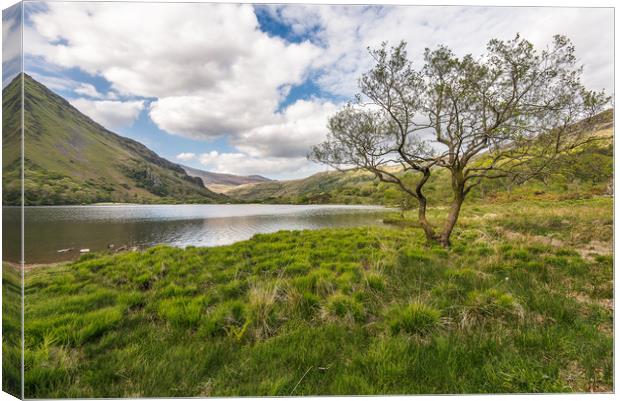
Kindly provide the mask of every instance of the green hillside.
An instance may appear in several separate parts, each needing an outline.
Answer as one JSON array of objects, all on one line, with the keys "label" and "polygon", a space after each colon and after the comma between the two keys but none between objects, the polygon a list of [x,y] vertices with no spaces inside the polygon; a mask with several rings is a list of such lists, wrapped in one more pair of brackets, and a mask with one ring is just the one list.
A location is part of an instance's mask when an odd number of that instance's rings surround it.
[{"label": "green hillside", "polygon": [[[607,193],[612,180],[613,164],[613,145],[611,141],[613,134],[613,108],[594,117],[594,128],[591,135],[602,138],[595,144],[572,154],[561,157],[557,162],[553,173],[536,181],[529,182],[523,185],[511,185],[507,182],[499,180],[485,182],[471,193],[470,199],[479,199],[483,198],[511,200],[526,199],[541,200],[564,199],[575,199]],[[371,173],[359,170],[350,170],[344,172],[332,171],[319,173],[303,179],[284,181],[278,181],[241,185],[228,191],[225,195],[242,202],[287,203],[297,203],[382,204],[394,206],[402,202],[402,194],[395,186],[379,182]],[[446,171],[436,169],[424,189],[429,201],[434,204],[446,202],[451,199],[450,181]],[[577,124],[576,128],[581,129],[582,124]]]},{"label": "green hillside", "polygon": [[[102,202],[155,203],[214,203],[225,201],[226,197],[204,188],[200,179],[188,176],[181,167],[162,158],[140,143],[109,131],[78,111],[66,101],[29,76],[24,74],[25,176],[25,205],[85,204]],[[3,126],[5,134],[3,140],[3,205],[18,205],[21,194],[19,181],[20,163],[18,148],[19,140],[19,114],[20,78],[16,79],[3,90]]]},{"label": "green hillside", "polygon": [[234,199],[250,202],[301,203],[331,203],[370,204],[381,203],[382,197],[378,183],[374,182],[371,174],[361,171],[353,171],[341,172],[331,171],[318,173],[303,179],[284,181],[274,181],[252,184],[241,185],[228,191],[227,195]]}]

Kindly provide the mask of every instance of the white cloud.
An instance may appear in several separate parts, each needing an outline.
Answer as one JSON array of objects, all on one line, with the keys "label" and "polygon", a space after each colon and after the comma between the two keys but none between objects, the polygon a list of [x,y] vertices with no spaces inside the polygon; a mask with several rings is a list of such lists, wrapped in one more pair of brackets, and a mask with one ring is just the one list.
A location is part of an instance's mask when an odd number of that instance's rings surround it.
[{"label": "white cloud", "polygon": [[78,87],[74,89],[74,93],[81,95],[95,98],[99,98],[103,97],[103,95],[97,91],[97,90],[94,85],[89,84],[85,83],[79,83]]},{"label": "white cloud", "polygon": [[78,87],[81,83],[65,77],[42,74],[27,71],[33,78],[44,85],[50,89],[58,91],[70,91]]},{"label": "white cloud", "polygon": [[540,48],[549,44],[554,34],[565,34],[574,41],[577,54],[584,66],[584,82],[594,89],[607,88],[608,92],[613,91],[613,10],[608,8],[508,7],[449,7],[400,6],[392,7],[318,6],[272,6],[271,12],[288,23],[298,32],[318,31],[316,39],[325,44],[326,49],[314,66],[324,70],[319,81],[323,88],[332,92],[349,96],[357,91],[356,78],[371,67],[372,62],[366,50],[368,46],[375,49],[383,40],[395,45],[404,38],[408,43],[409,56],[420,63],[424,48],[444,44],[450,47],[459,55],[470,53],[478,55],[484,52],[487,42],[492,38],[511,39],[517,32]]},{"label": "white cloud", "polygon": [[185,153],[181,153],[176,156],[176,159],[184,161],[188,161],[192,160],[196,158],[196,154],[194,153],[189,152]]},{"label": "white cloud", "polygon": [[2,87],[8,85],[12,80],[21,70],[21,5],[17,4],[2,11]]},{"label": "white cloud", "polygon": [[244,132],[237,137],[233,138],[232,143],[240,150],[254,157],[305,157],[312,146],[324,140],[327,134],[327,123],[328,117],[336,112],[339,107],[333,103],[314,99],[312,100],[299,100],[285,109],[283,112],[275,114],[270,122]]},{"label": "white cloud", "polygon": [[157,98],[150,110],[151,119],[161,128],[171,133],[192,138],[208,138],[225,134],[233,135],[268,122],[291,86],[303,82],[312,60],[320,54],[320,49],[309,42],[293,44],[262,32],[251,5],[216,4],[126,3],[49,3],[48,11],[32,14],[33,29],[28,30],[25,51],[44,58],[48,62],[65,67],[78,67],[91,74],[103,76],[119,94]]},{"label": "white cloud", "polygon": [[[357,78],[372,66],[366,47],[377,47],[384,40],[394,45],[403,39],[408,41],[409,55],[419,67],[424,48],[445,44],[461,55],[483,53],[490,38],[510,39],[518,32],[539,47],[549,44],[554,34],[565,34],[574,41],[578,55],[585,66],[583,81],[594,89],[606,88],[613,92],[613,10],[590,8],[431,7],[414,6],[386,7],[347,6],[268,6],[272,15],[290,25],[295,34],[308,36],[309,41],[292,43],[262,32],[252,5],[181,3],[52,3],[31,14],[32,25],[25,28],[25,52],[59,68],[79,68],[92,75],[102,77],[110,83],[113,92],[103,94],[90,84],[71,83],[68,87],[83,98],[73,101],[84,112],[109,127],[131,124],[143,108],[143,101],[111,102],[116,92],[122,99],[153,98],[148,114],[158,127],[172,134],[195,139],[210,139],[224,135],[235,149],[227,153],[208,153],[193,156],[212,170],[240,174],[263,174],[275,177],[298,176],[325,168],[306,161],[304,157],[311,147],[325,139],[327,118],[341,106],[333,101],[310,97],[282,108],[282,103],[291,88],[312,76],[328,100],[351,96],[357,91]],[[49,83],[61,85],[65,83],[49,78]]]},{"label": "white cloud", "polygon": [[296,177],[303,177],[326,169],[325,167],[310,163],[304,158],[251,157],[243,153],[220,153],[215,151],[199,155],[199,160],[202,165],[210,171],[240,175],[249,175],[258,174],[277,179],[286,179]]},{"label": "white cloud", "polygon": [[91,100],[83,98],[71,99],[70,103],[80,111],[108,129],[113,129],[121,127],[130,126],[138,117],[140,113],[144,108],[144,101],[131,101]]}]

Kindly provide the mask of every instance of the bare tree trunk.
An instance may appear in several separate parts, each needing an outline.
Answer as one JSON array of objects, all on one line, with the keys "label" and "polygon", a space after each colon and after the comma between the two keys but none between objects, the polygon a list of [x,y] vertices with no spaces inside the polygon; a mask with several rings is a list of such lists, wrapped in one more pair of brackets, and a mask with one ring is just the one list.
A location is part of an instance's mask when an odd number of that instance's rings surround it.
[{"label": "bare tree trunk", "polygon": [[423,229],[426,237],[429,242],[432,242],[438,240],[434,230],[432,226],[428,221],[426,217],[426,197],[419,198],[418,217],[419,222]]},{"label": "bare tree trunk", "polygon": [[440,236],[439,240],[441,244],[445,247],[450,247],[450,237],[458,219],[462,204],[463,204],[464,198],[461,194],[460,196],[456,196],[451,205],[450,210],[445,223],[444,228]]},{"label": "bare tree trunk", "polygon": [[462,172],[457,170],[452,172],[452,185],[454,196],[443,230],[438,241],[445,247],[450,247],[450,237],[458,219],[463,202],[465,198],[465,183]]},{"label": "bare tree trunk", "polygon": [[427,200],[422,192],[422,188],[429,178],[430,176],[430,169],[423,170],[423,177],[418,183],[416,187],[416,193],[419,205],[418,206],[418,218],[419,222],[424,230],[427,241],[432,242],[438,240],[434,230],[432,226],[428,221],[426,217],[426,212]]}]

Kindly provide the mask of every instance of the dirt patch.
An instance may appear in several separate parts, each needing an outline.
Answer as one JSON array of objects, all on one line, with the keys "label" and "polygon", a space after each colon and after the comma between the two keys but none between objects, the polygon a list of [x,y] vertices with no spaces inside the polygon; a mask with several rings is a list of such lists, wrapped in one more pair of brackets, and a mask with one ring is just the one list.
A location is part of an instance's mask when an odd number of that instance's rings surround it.
[{"label": "dirt patch", "polygon": [[613,245],[610,243],[606,243],[599,241],[593,240],[588,244],[584,247],[580,248],[574,248],[584,259],[592,260],[593,256],[600,255],[605,255],[613,253]]},{"label": "dirt patch", "polygon": [[[503,229],[498,227],[498,231],[507,239],[516,241],[520,241],[530,243],[536,243],[556,247],[560,247],[567,246],[564,241],[560,240],[560,239],[538,235],[530,235]],[[607,255],[613,253],[613,244],[594,240],[582,247],[570,247],[574,250],[579,253],[582,258],[591,261],[598,255]]]},{"label": "dirt patch", "polygon": [[507,230],[502,230],[502,235],[510,240],[521,241],[531,243],[536,243],[556,247],[560,247],[564,245],[564,242],[560,240],[555,238],[538,235],[531,235],[523,234],[518,232]]},{"label": "dirt patch", "polygon": [[567,294],[576,300],[581,303],[594,304],[598,305],[608,310],[613,310],[613,299],[592,299],[589,295],[579,292],[572,292]]}]

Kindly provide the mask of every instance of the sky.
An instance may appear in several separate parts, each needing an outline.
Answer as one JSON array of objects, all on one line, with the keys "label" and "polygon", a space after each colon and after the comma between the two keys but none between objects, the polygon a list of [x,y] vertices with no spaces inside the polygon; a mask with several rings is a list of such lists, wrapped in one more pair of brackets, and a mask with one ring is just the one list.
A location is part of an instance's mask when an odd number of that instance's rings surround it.
[{"label": "sky", "polygon": [[[328,118],[356,94],[358,77],[373,66],[367,48],[376,48],[383,40],[394,46],[405,39],[409,56],[418,68],[424,49],[446,44],[458,55],[482,55],[490,38],[511,39],[518,33],[540,49],[550,44],[554,34],[567,35],[575,44],[577,56],[584,68],[583,81],[588,88],[613,92],[613,10],[609,8],[414,6],[256,5],[242,4],[26,2],[24,12],[24,71],[70,101],[75,107],[110,130],[139,141],[171,161],[206,170],[243,175],[257,174],[276,179],[300,178],[328,169],[305,158],[312,146],[326,139]],[[3,12],[3,87],[14,74],[19,48],[11,40],[20,37],[15,13]]]}]

